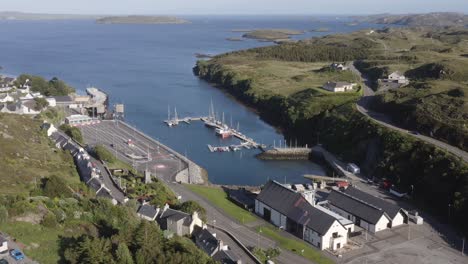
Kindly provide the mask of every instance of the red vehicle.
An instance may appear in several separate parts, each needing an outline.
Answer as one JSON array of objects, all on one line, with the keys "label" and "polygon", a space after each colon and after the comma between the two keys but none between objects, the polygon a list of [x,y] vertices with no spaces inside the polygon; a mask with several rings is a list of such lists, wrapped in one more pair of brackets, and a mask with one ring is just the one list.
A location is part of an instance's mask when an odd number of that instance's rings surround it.
[{"label": "red vehicle", "polygon": [[339,188],[347,188],[349,185],[349,183],[345,181],[338,181],[337,183],[336,181],[336,186]]},{"label": "red vehicle", "polygon": [[385,181],[384,179],[381,185],[382,188],[388,190],[392,187],[392,183],[388,180],[385,179]]}]

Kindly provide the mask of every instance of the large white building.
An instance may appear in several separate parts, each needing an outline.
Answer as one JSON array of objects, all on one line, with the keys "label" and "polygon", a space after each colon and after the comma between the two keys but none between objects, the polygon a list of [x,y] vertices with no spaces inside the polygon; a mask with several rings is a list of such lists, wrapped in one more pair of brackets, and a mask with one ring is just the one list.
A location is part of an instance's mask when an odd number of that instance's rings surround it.
[{"label": "large white building", "polygon": [[398,206],[376,197],[352,187],[348,187],[344,192],[338,191],[332,191],[327,198],[330,209],[340,215],[352,221],[357,225],[370,232],[375,233],[383,230],[401,225],[408,222],[408,215],[403,209]]},{"label": "large white building", "polygon": [[269,181],[262,190],[255,200],[255,212],[260,216],[274,225],[291,233],[317,247],[322,250],[327,249],[336,250],[344,246],[347,242],[348,236],[348,232],[352,232],[354,228],[352,222],[347,222],[347,226],[341,221],[331,212],[325,208],[317,208],[311,203],[300,193],[284,186],[275,181]]},{"label": "large white building", "polygon": [[331,92],[342,92],[351,91],[356,84],[345,82],[331,82],[329,81],[323,85],[323,89],[324,89]]}]

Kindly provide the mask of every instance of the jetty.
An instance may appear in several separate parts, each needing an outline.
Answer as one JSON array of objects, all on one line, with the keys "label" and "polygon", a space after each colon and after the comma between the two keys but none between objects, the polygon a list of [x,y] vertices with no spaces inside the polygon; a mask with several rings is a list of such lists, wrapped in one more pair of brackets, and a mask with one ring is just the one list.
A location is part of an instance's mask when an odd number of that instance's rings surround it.
[{"label": "jetty", "polygon": [[224,119],[224,113],[223,116],[222,121],[218,120],[217,119],[212,105],[208,116],[189,117],[185,117],[179,118],[177,114],[177,110],[174,108],[174,114],[172,118],[171,117],[170,109],[168,107],[168,119],[163,121],[170,127],[178,126],[181,123],[191,124],[192,121],[200,121],[204,122],[206,126],[214,129],[227,131],[231,137],[232,136],[237,138],[242,141],[239,145],[221,146],[216,147],[208,145],[209,150],[212,152],[222,152],[235,151],[239,150],[243,148],[249,149],[253,148],[257,148],[265,150],[267,146],[262,144],[257,143],[255,140],[245,135],[239,131],[239,126],[235,129],[225,124]]}]

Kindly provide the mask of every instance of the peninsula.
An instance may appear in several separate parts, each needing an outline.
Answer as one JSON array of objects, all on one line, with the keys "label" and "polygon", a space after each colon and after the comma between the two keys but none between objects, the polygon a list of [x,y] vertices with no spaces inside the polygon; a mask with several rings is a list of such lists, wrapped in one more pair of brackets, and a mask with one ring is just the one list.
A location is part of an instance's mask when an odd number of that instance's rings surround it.
[{"label": "peninsula", "polygon": [[[468,86],[467,48],[466,43],[468,32],[459,28],[390,28],[379,30],[363,30],[348,34],[339,34],[286,44],[256,48],[219,55],[208,61],[199,61],[194,69],[195,74],[218,87],[222,88],[246,104],[255,108],[264,120],[283,129],[288,138],[297,138],[301,145],[322,144],[345,160],[358,164],[364,174],[372,175],[376,179],[386,179],[395,184],[396,188],[407,191],[412,188],[420,190],[415,202],[424,201],[431,206],[431,210],[441,215],[446,211],[446,203],[459,202],[459,197],[467,197],[467,186],[454,179],[465,179],[468,166],[466,162],[467,138],[466,122],[468,115],[466,106]],[[457,211],[457,226],[468,235],[468,230],[461,224],[468,221],[468,206]],[[374,111],[392,121],[376,121]],[[438,190],[441,196],[434,196],[432,190]],[[436,197],[451,197],[442,202]],[[375,96],[369,85],[378,92]],[[452,197],[453,192],[460,193]]]},{"label": "peninsula", "polygon": [[304,34],[304,31],[285,29],[256,29],[258,30],[253,30],[246,33],[241,37],[245,37],[244,38],[254,39],[262,41],[275,41],[289,39],[291,36],[296,35],[300,35]]},{"label": "peninsula", "polygon": [[104,17],[96,20],[96,23],[101,24],[189,24],[190,21],[183,19],[175,17],[169,16],[149,16],[134,15],[130,16],[114,16]]},{"label": "peninsula", "polygon": [[353,17],[356,21],[360,22],[364,22],[389,25],[392,24],[396,25],[415,26],[431,26],[442,27],[451,26],[464,27],[468,25],[468,15],[462,13],[446,12],[432,12],[434,13],[412,14],[403,14],[399,15],[387,14],[381,14],[366,16],[359,16]]}]

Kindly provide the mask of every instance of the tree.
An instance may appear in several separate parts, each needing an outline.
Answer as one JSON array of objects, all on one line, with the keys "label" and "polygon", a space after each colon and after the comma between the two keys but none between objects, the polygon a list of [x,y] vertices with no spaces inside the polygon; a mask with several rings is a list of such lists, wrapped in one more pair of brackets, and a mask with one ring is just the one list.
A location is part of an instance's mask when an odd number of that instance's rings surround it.
[{"label": "tree", "polygon": [[41,223],[44,227],[53,228],[57,227],[58,223],[55,214],[51,212],[48,212],[44,217]]},{"label": "tree", "polygon": [[103,146],[101,145],[97,145],[94,149],[94,151],[98,159],[99,159],[106,162],[111,163],[115,162],[116,160],[115,156]]},{"label": "tree", "polygon": [[48,107],[49,103],[48,102],[45,98],[35,98],[34,100],[36,104],[36,106],[34,108],[35,110],[40,111],[45,108]]},{"label": "tree", "polygon": [[207,221],[206,212],[205,208],[204,208],[199,204],[197,202],[193,201],[188,201],[184,202],[179,206],[179,210],[189,214],[194,214],[192,213],[197,212],[201,219],[205,222]]},{"label": "tree", "polygon": [[111,243],[109,239],[103,238],[90,238],[86,237],[79,245],[80,258],[82,263],[86,263],[103,264],[115,263],[110,252],[111,248]]},{"label": "tree", "polygon": [[67,185],[65,181],[61,178],[55,175],[52,176],[44,180],[43,189],[43,194],[51,198],[60,197],[58,198],[70,197],[72,196],[72,192],[67,188]]},{"label": "tree", "polygon": [[152,223],[146,221],[142,221],[140,225],[137,229],[134,239],[133,247],[136,252],[136,263],[140,264],[141,263],[160,263],[160,259],[162,255],[162,249],[163,243],[162,238],[162,234],[156,225]]},{"label": "tree", "polygon": [[116,259],[118,264],[133,264],[134,262],[131,254],[126,244],[122,242],[120,243],[119,244],[116,253]]},{"label": "tree", "polygon": [[74,127],[71,127],[71,126],[67,124],[64,124],[59,127],[59,128],[66,134],[77,142],[83,144],[84,142],[83,137],[81,132],[78,128]]}]

